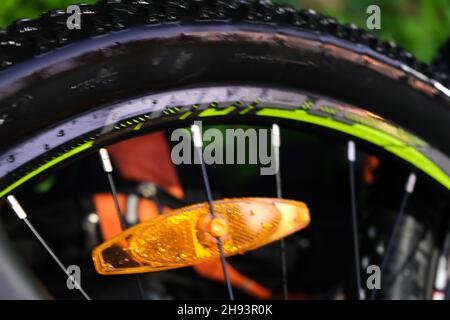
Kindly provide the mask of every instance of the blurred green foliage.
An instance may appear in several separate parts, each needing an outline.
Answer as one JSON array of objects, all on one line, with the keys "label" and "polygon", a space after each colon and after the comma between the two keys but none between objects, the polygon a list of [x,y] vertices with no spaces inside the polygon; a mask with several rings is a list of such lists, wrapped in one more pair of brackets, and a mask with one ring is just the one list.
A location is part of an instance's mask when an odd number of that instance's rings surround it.
[{"label": "blurred green foliage", "polygon": [[[311,8],[321,13],[336,17],[339,21],[353,23],[365,28],[367,16],[366,9],[369,5],[375,4],[381,7],[381,17],[382,29],[376,32],[382,39],[393,40],[414,53],[423,60],[430,61],[439,46],[450,34],[450,0],[445,0],[274,0],[274,2],[293,5],[298,8]],[[0,0],[0,27],[4,27],[14,20],[21,18],[36,18],[41,12],[54,8],[63,8],[79,0]],[[84,3],[95,3],[97,0],[83,0]]]},{"label": "blurred green foliage", "polygon": [[298,8],[311,8],[321,13],[336,17],[340,22],[353,23],[361,27],[366,28],[366,20],[369,16],[366,12],[367,7],[371,5],[378,5],[381,10],[381,30],[373,30],[381,39],[388,40],[392,40],[415,54],[421,59],[428,62],[433,58],[440,46],[450,35],[450,0],[280,0],[279,2],[287,3]]},{"label": "blurred green foliage", "polygon": [[35,18],[39,16],[42,12],[52,9],[60,8],[64,8],[71,4],[77,3],[95,3],[97,0],[0,0],[0,27],[5,27],[10,23],[18,19],[23,18]]}]

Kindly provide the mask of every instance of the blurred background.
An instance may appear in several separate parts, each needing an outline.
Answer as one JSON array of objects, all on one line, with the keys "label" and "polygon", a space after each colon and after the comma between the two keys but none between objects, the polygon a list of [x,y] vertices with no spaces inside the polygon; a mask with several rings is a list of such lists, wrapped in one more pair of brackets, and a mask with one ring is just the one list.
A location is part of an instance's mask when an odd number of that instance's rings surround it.
[{"label": "blurred background", "polygon": [[[361,27],[365,28],[367,16],[366,9],[369,5],[375,4],[381,7],[381,30],[374,32],[386,40],[393,40],[408,50],[416,54],[418,58],[428,62],[433,58],[439,47],[450,34],[450,0],[444,0],[274,0],[274,3],[287,4],[300,8],[311,8],[321,13],[333,16],[342,22],[354,23]],[[0,0],[0,28],[4,27],[13,21],[20,18],[35,18],[43,11],[55,8],[63,8],[69,4],[78,3],[82,0]],[[95,3],[97,0],[84,0],[83,3]]]}]

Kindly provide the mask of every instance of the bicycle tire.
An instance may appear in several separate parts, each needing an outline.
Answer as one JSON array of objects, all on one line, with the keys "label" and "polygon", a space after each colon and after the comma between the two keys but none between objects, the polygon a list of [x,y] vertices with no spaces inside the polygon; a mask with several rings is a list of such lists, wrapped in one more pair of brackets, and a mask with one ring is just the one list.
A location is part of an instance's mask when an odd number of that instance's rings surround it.
[{"label": "bicycle tire", "polygon": [[[387,119],[411,132],[442,152],[439,157],[450,157],[450,145],[446,130],[450,121],[450,92],[447,87],[449,78],[439,70],[420,62],[411,54],[392,43],[382,42],[371,34],[352,25],[340,25],[332,18],[322,16],[310,10],[296,11],[288,7],[271,5],[266,2],[234,1],[116,1],[102,1],[96,5],[81,5],[83,29],[70,31],[64,26],[68,16],[63,10],[52,11],[35,20],[20,20],[0,33],[0,94],[1,135],[9,138],[0,140],[0,167],[8,167],[22,155],[7,152],[15,144],[33,140],[37,134],[76,116],[106,105],[156,92],[215,84],[236,84],[247,83],[298,90],[350,104]],[[20,167],[8,173],[12,180],[17,179],[28,169]],[[42,149],[42,154],[57,153],[63,146],[53,150]]]}]

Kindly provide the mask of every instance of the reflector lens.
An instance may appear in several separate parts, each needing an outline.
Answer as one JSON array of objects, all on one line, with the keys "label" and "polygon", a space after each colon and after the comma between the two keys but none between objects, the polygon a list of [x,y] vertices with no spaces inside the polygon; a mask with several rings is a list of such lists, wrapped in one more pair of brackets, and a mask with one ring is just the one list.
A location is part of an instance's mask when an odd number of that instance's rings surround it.
[{"label": "reflector lens", "polygon": [[178,209],[164,214],[126,230],[119,235],[95,248],[92,253],[93,259],[97,272],[105,275],[139,273],[158,271],[192,265],[216,259],[220,257],[217,245],[217,238],[221,239],[225,256],[241,254],[282,238],[306,227],[310,221],[309,210],[304,203],[290,200],[263,198],[242,198],[240,199],[227,199],[214,202],[215,218],[211,217],[208,204],[204,203]]}]

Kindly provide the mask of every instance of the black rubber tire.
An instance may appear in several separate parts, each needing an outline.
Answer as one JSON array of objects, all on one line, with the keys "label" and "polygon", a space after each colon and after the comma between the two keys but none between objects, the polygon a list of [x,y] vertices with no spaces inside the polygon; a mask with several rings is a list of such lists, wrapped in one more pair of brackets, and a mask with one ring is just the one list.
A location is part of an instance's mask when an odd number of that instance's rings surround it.
[{"label": "black rubber tire", "polygon": [[[352,104],[384,117],[413,132],[446,154],[450,155],[448,128],[450,121],[450,98],[434,86],[435,82],[446,83],[447,78],[393,44],[382,42],[364,31],[353,26],[341,26],[332,19],[309,11],[296,12],[289,8],[244,1],[151,1],[103,1],[97,6],[83,6],[82,31],[70,31],[65,28],[66,14],[61,11],[53,11],[34,21],[19,21],[0,34],[0,64],[4,69],[0,74],[0,136],[9,138],[0,140],[0,151],[20,140],[29,139],[42,129],[96,107],[152,92],[184,87],[211,84],[260,84],[298,89]],[[398,298],[416,298],[416,292],[403,292]]]},{"label": "black rubber tire", "polygon": [[69,31],[66,26],[67,14],[60,10],[53,11],[34,21],[19,21],[1,33],[0,64],[6,69],[0,73],[0,134],[10,139],[0,139],[0,150],[13,142],[33,134],[40,129],[101,104],[152,91],[205,83],[260,83],[297,88],[327,96],[362,107],[401,125],[450,155],[449,139],[445,136],[450,122],[450,99],[433,87],[432,79],[422,80],[401,68],[408,65],[423,74],[440,77],[431,67],[419,62],[411,55],[392,43],[381,42],[372,35],[354,26],[341,26],[334,19],[321,16],[310,10],[298,12],[288,8],[249,1],[159,1],[107,0],[96,6],[86,5],[82,7],[82,29]]},{"label": "black rubber tire", "polygon": [[450,76],[450,37],[440,48],[438,53],[432,62],[436,69],[440,70],[440,71],[448,76]]}]

